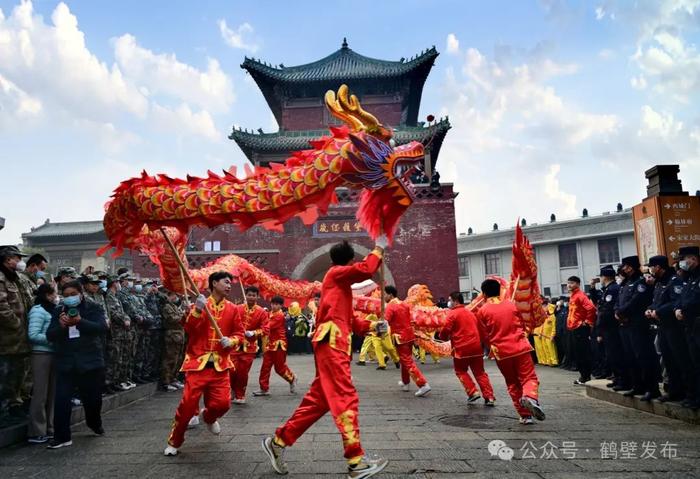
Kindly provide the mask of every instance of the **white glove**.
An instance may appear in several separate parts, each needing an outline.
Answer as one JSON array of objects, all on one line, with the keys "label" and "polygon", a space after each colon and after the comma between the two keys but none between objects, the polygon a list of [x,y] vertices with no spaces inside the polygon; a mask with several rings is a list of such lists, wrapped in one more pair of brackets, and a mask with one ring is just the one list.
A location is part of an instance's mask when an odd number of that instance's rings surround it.
[{"label": "white glove", "polygon": [[195,303],[195,307],[198,311],[202,311],[206,307],[207,299],[204,295],[200,294],[196,299]]},{"label": "white glove", "polygon": [[219,342],[223,348],[231,348],[233,345],[231,338],[227,337],[222,337],[219,341]]},{"label": "white glove", "polygon": [[255,332],[253,331],[245,331],[245,333],[244,333],[247,338],[251,338],[251,337],[255,336]]},{"label": "white glove", "polygon": [[380,335],[386,334],[388,331],[388,323],[385,319],[381,321],[377,321],[375,324],[375,332]]},{"label": "white glove", "polygon": [[379,235],[375,241],[375,246],[380,247],[378,248],[386,249],[388,246],[388,240],[386,236],[387,235],[382,234],[380,235]]}]

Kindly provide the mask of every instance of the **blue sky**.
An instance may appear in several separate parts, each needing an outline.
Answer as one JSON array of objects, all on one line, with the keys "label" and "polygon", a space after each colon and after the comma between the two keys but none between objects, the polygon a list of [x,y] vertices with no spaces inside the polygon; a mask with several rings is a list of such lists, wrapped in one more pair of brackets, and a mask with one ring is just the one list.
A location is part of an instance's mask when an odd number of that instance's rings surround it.
[{"label": "blue sky", "polygon": [[449,114],[453,127],[445,142],[438,167],[444,181],[453,181],[459,194],[456,205],[458,231],[487,231],[494,222],[509,226],[522,216],[533,222],[546,221],[553,212],[561,218],[577,217],[585,206],[593,214],[613,209],[619,200],[628,208],[645,196],[644,170],[656,163],[680,163],[685,190],[700,190],[700,51],[700,0],[468,2],[464,1],[216,2],[136,2],[40,1],[32,3],[0,0],[0,163],[5,171],[0,214],[7,219],[0,243],[18,243],[21,233],[44,222],[100,219],[104,202],[118,182],[143,170],[180,176],[242,165],[245,159],[234,143],[226,138],[233,124],[272,132],[278,128],[258,88],[239,66],[245,55],[288,66],[314,61],[335,51],[346,36],[352,49],[364,55],[393,60],[411,56],[434,44],[441,53],[424,89],[421,116]]}]

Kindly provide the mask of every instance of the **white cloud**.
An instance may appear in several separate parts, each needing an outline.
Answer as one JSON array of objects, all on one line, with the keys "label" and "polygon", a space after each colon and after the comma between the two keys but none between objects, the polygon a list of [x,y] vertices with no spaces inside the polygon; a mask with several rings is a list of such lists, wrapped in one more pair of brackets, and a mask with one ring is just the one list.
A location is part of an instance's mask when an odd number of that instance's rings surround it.
[{"label": "white cloud", "polygon": [[638,90],[642,90],[646,89],[648,85],[646,80],[644,76],[642,75],[637,76],[639,77],[632,77],[630,81],[631,86],[635,89]]},{"label": "white cloud", "polygon": [[454,33],[449,33],[447,37],[446,49],[448,53],[453,54],[459,54],[459,41]]},{"label": "white cloud", "polygon": [[5,122],[10,123],[14,120],[23,120],[41,115],[42,111],[42,104],[40,100],[29,95],[15,84],[4,77],[0,73],[0,124]]},{"label": "white cloud", "polygon": [[596,20],[602,20],[605,16],[606,12],[604,7],[600,6],[595,9],[595,14]]},{"label": "white cloud", "polygon": [[183,103],[175,109],[171,109],[154,103],[152,111],[152,117],[154,125],[161,130],[180,135],[184,132],[205,137],[213,141],[221,140],[223,136],[216,128],[214,121],[210,114],[204,110],[197,112],[192,111],[188,105]]},{"label": "white cloud", "polygon": [[676,121],[673,115],[667,112],[656,112],[653,108],[648,105],[643,105],[642,110],[641,125],[638,131],[638,136],[646,136],[659,137],[665,140],[670,140],[678,136],[683,131],[683,123],[680,121]]},{"label": "white cloud", "polygon": [[561,203],[561,209],[565,214],[570,216],[576,214],[576,196],[565,192],[560,189],[560,186],[558,176],[561,170],[561,164],[554,164],[550,166],[549,170],[544,179],[544,192],[549,198]]},{"label": "white cloud", "polygon": [[51,15],[52,24],[46,24],[40,16],[34,14],[31,2],[24,1],[16,6],[9,18],[0,18],[0,72],[7,79],[17,85],[29,95],[40,100],[44,106],[72,112],[82,117],[99,120],[118,112],[126,112],[142,117],[146,115],[148,107],[147,101],[134,85],[125,78],[117,65],[109,67],[87,49],[83,32],[78,27],[77,19],[70,11],[66,4],[60,2]]},{"label": "white cloud", "polygon": [[235,99],[231,80],[221,69],[219,62],[215,59],[208,59],[207,71],[201,71],[187,64],[180,62],[174,54],[157,54],[139,45],[132,35],[127,34],[117,38],[114,42],[115,57],[124,74],[142,87],[150,94],[166,94],[201,107],[213,112],[226,112]]},{"label": "white cloud", "polygon": [[614,50],[607,48],[603,48],[605,49],[601,49],[598,53],[598,57],[601,59],[606,61],[614,59],[616,55]]},{"label": "white cloud", "polygon": [[223,39],[226,44],[233,48],[247,50],[254,53],[258,50],[259,46],[256,40],[250,38],[254,32],[254,28],[250,24],[246,22],[240,25],[234,30],[228,27],[226,20],[221,19],[217,22],[222,39]]}]

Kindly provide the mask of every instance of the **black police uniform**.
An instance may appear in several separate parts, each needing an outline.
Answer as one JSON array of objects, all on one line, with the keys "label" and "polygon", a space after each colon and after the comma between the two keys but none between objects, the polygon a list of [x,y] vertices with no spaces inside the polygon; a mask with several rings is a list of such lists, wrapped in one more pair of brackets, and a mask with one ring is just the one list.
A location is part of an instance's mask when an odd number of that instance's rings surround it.
[{"label": "black police uniform", "polygon": [[683,325],[676,319],[674,310],[684,286],[684,282],[680,277],[676,276],[672,270],[668,270],[663,277],[657,280],[653,294],[653,302],[649,309],[655,311],[658,319],[658,331],[659,345],[664,366],[668,375],[668,400],[680,400],[684,398],[691,387],[692,381],[691,375],[692,367]]},{"label": "black police uniform", "polygon": [[681,292],[675,307],[682,311],[684,318],[685,334],[689,352],[692,360],[691,396],[689,399],[693,402],[692,406],[696,407],[700,406],[700,267],[696,267],[692,272],[690,270],[686,283]]},{"label": "black police uniform", "polygon": [[632,386],[635,394],[643,394],[649,392],[657,396],[658,392],[659,366],[658,358],[653,344],[655,333],[651,330],[649,322],[645,316],[645,312],[653,300],[653,290],[646,284],[645,279],[640,272],[636,272],[621,284],[615,311],[620,319],[620,334],[623,346],[625,358],[631,370]]},{"label": "black police uniform", "polygon": [[619,330],[619,325],[614,316],[615,308],[619,294],[620,288],[618,284],[613,281],[599,291],[596,290],[593,294],[596,299],[597,314],[596,325],[597,334],[602,336],[606,359],[608,369],[612,371],[614,378],[613,382],[616,387],[622,390],[632,388],[629,372],[625,370],[623,356],[623,348]]}]

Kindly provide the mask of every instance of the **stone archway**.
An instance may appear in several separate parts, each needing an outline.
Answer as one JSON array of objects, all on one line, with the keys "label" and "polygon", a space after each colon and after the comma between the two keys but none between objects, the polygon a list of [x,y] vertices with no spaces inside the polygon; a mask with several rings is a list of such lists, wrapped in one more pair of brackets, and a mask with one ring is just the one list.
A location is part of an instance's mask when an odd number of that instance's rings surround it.
[{"label": "stone archway", "polygon": [[[302,279],[310,281],[321,281],[331,265],[329,256],[329,252],[334,243],[328,243],[310,252],[301,260],[292,273],[291,279]],[[355,251],[355,260],[361,260],[372,251],[361,245],[354,243],[350,243]],[[389,268],[385,268],[385,280],[387,284],[395,284],[393,276]],[[378,282],[378,275],[375,275],[374,280]]]}]

